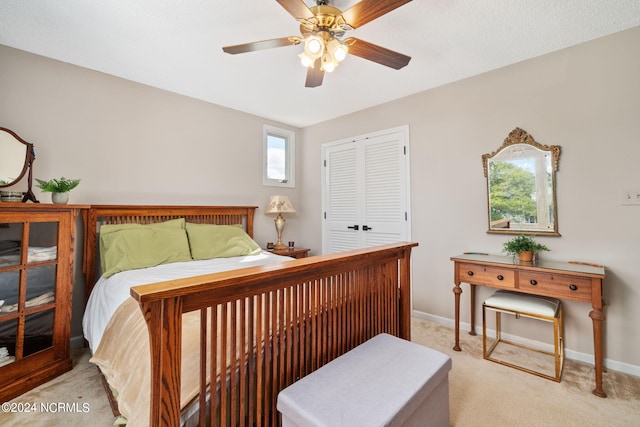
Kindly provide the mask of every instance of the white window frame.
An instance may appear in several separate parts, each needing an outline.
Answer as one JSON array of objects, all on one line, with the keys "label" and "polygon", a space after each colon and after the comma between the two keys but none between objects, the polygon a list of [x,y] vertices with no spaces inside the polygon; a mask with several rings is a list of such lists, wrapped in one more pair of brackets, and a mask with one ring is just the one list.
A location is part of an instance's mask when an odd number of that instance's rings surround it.
[{"label": "white window frame", "polygon": [[[290,130],[284,129],[269,125],[263,125],[263,185],[268,186],[295,188],[295,132]],[[281,180],[271,179],[268,178],[268,136],[275,136],[285,139],[285,179]]]}]

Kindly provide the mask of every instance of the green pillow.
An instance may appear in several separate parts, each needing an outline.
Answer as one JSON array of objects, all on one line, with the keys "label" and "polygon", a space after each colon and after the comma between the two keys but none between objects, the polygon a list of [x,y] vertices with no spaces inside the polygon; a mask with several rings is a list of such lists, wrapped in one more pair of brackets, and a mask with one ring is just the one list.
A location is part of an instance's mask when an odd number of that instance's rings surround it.
[{"label": "green pillow", "polygon": [[188,239],[184,229],[176,228],[129,228],[109,233],[100,237],[104,248],[103,257],[104,266],[103,275],[109,277],[118,272],[155,266],[162,264],[185,261],[191,261]]},{"label": "green pillow", "polygon": [[255,255],[261,252],[259,245],[239,226],[229,225],[195,224],[193,223],[186,223],[186,229],[191,251],[191,255],[194,260],[200,260],[216,258],[225,258],[237,256]]},{"label": "green pillow", "polygon": [[101,267],[103,272],[107,271],[105,264],[105,249],[103,241],[103,236],[123,230],[140,229],[154,229],[152,230],[169,228],[180,229],[185,229],[185,218],[177,218],[179,219],[169,220],[161,223],[145,224],[130,223],[124,224],[110,224],[102,225],[99,230],[100,238],[100,259]]}]

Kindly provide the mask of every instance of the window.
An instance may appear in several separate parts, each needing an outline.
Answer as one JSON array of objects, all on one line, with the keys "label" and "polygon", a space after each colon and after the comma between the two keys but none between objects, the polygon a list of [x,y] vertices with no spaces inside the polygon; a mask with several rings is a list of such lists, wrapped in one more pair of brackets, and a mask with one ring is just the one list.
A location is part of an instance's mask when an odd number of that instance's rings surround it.
[{"label": "window", "polygon": [[263,154],[264,158],[263,179],[263,185],[286,187],[295,187],[295,133],[292,131],[278,128],[272,126],[264,125],[263,132]]}]

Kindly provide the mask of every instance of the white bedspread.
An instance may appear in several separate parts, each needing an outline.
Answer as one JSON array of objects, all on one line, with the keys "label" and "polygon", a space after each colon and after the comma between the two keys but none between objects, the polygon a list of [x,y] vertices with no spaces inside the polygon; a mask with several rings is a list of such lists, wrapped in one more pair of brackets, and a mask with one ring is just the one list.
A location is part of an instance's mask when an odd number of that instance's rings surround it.
[{"label": "white bedspread", "polygon": [[116,274],[108,278],[101,277],[96,284],[89,298],[83,318],[83,332],[93,354],[97,349],[109,320],[118,307],[130,296],[130,288],[134,286],[230,270],[293,260],[293,258],[275,255],[269,252],[264,251],[257,255],[186,262],[170,263],[148,268],[125,271]]}]

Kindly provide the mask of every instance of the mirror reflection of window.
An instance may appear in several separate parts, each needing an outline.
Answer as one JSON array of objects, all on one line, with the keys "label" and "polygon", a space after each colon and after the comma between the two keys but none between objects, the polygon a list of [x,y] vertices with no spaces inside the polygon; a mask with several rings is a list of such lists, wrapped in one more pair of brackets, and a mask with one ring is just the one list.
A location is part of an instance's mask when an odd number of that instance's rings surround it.
[{"label": "mirror reflection of window", "polygon": [[559,146],[544,146],[535,142],[531,136],[521,129],[516,128],[495,153],[482,155],[487,179],[489,217],[489,232],[544,234],[558,235],[557,226],[557,216],[555,206],[555,172],[557,168],[560,150]]},{"label": "mirror reflection of window", "polygon": [[490,213],[492,222],[504,219],[508,219],[515,223],[526,223],[537,222],[537,214],[535,180],[535,174],[522,167],[515,162],[491,162],[489,169],[489,184],[491,189],[490,202]]},{"label": "mirror reflection of window", "polygon": [[502,220],[508,219],[512,228],[516,227],[520,224],[524,228],[529,224],[548,230],[553,228],[553,212],[550,199],[552,194],[551,163],[549,155],[532,147],[524,146],[514,146],[502,153],[489,163],[490,211],[490,221],[494,224],[506,223]]}]

